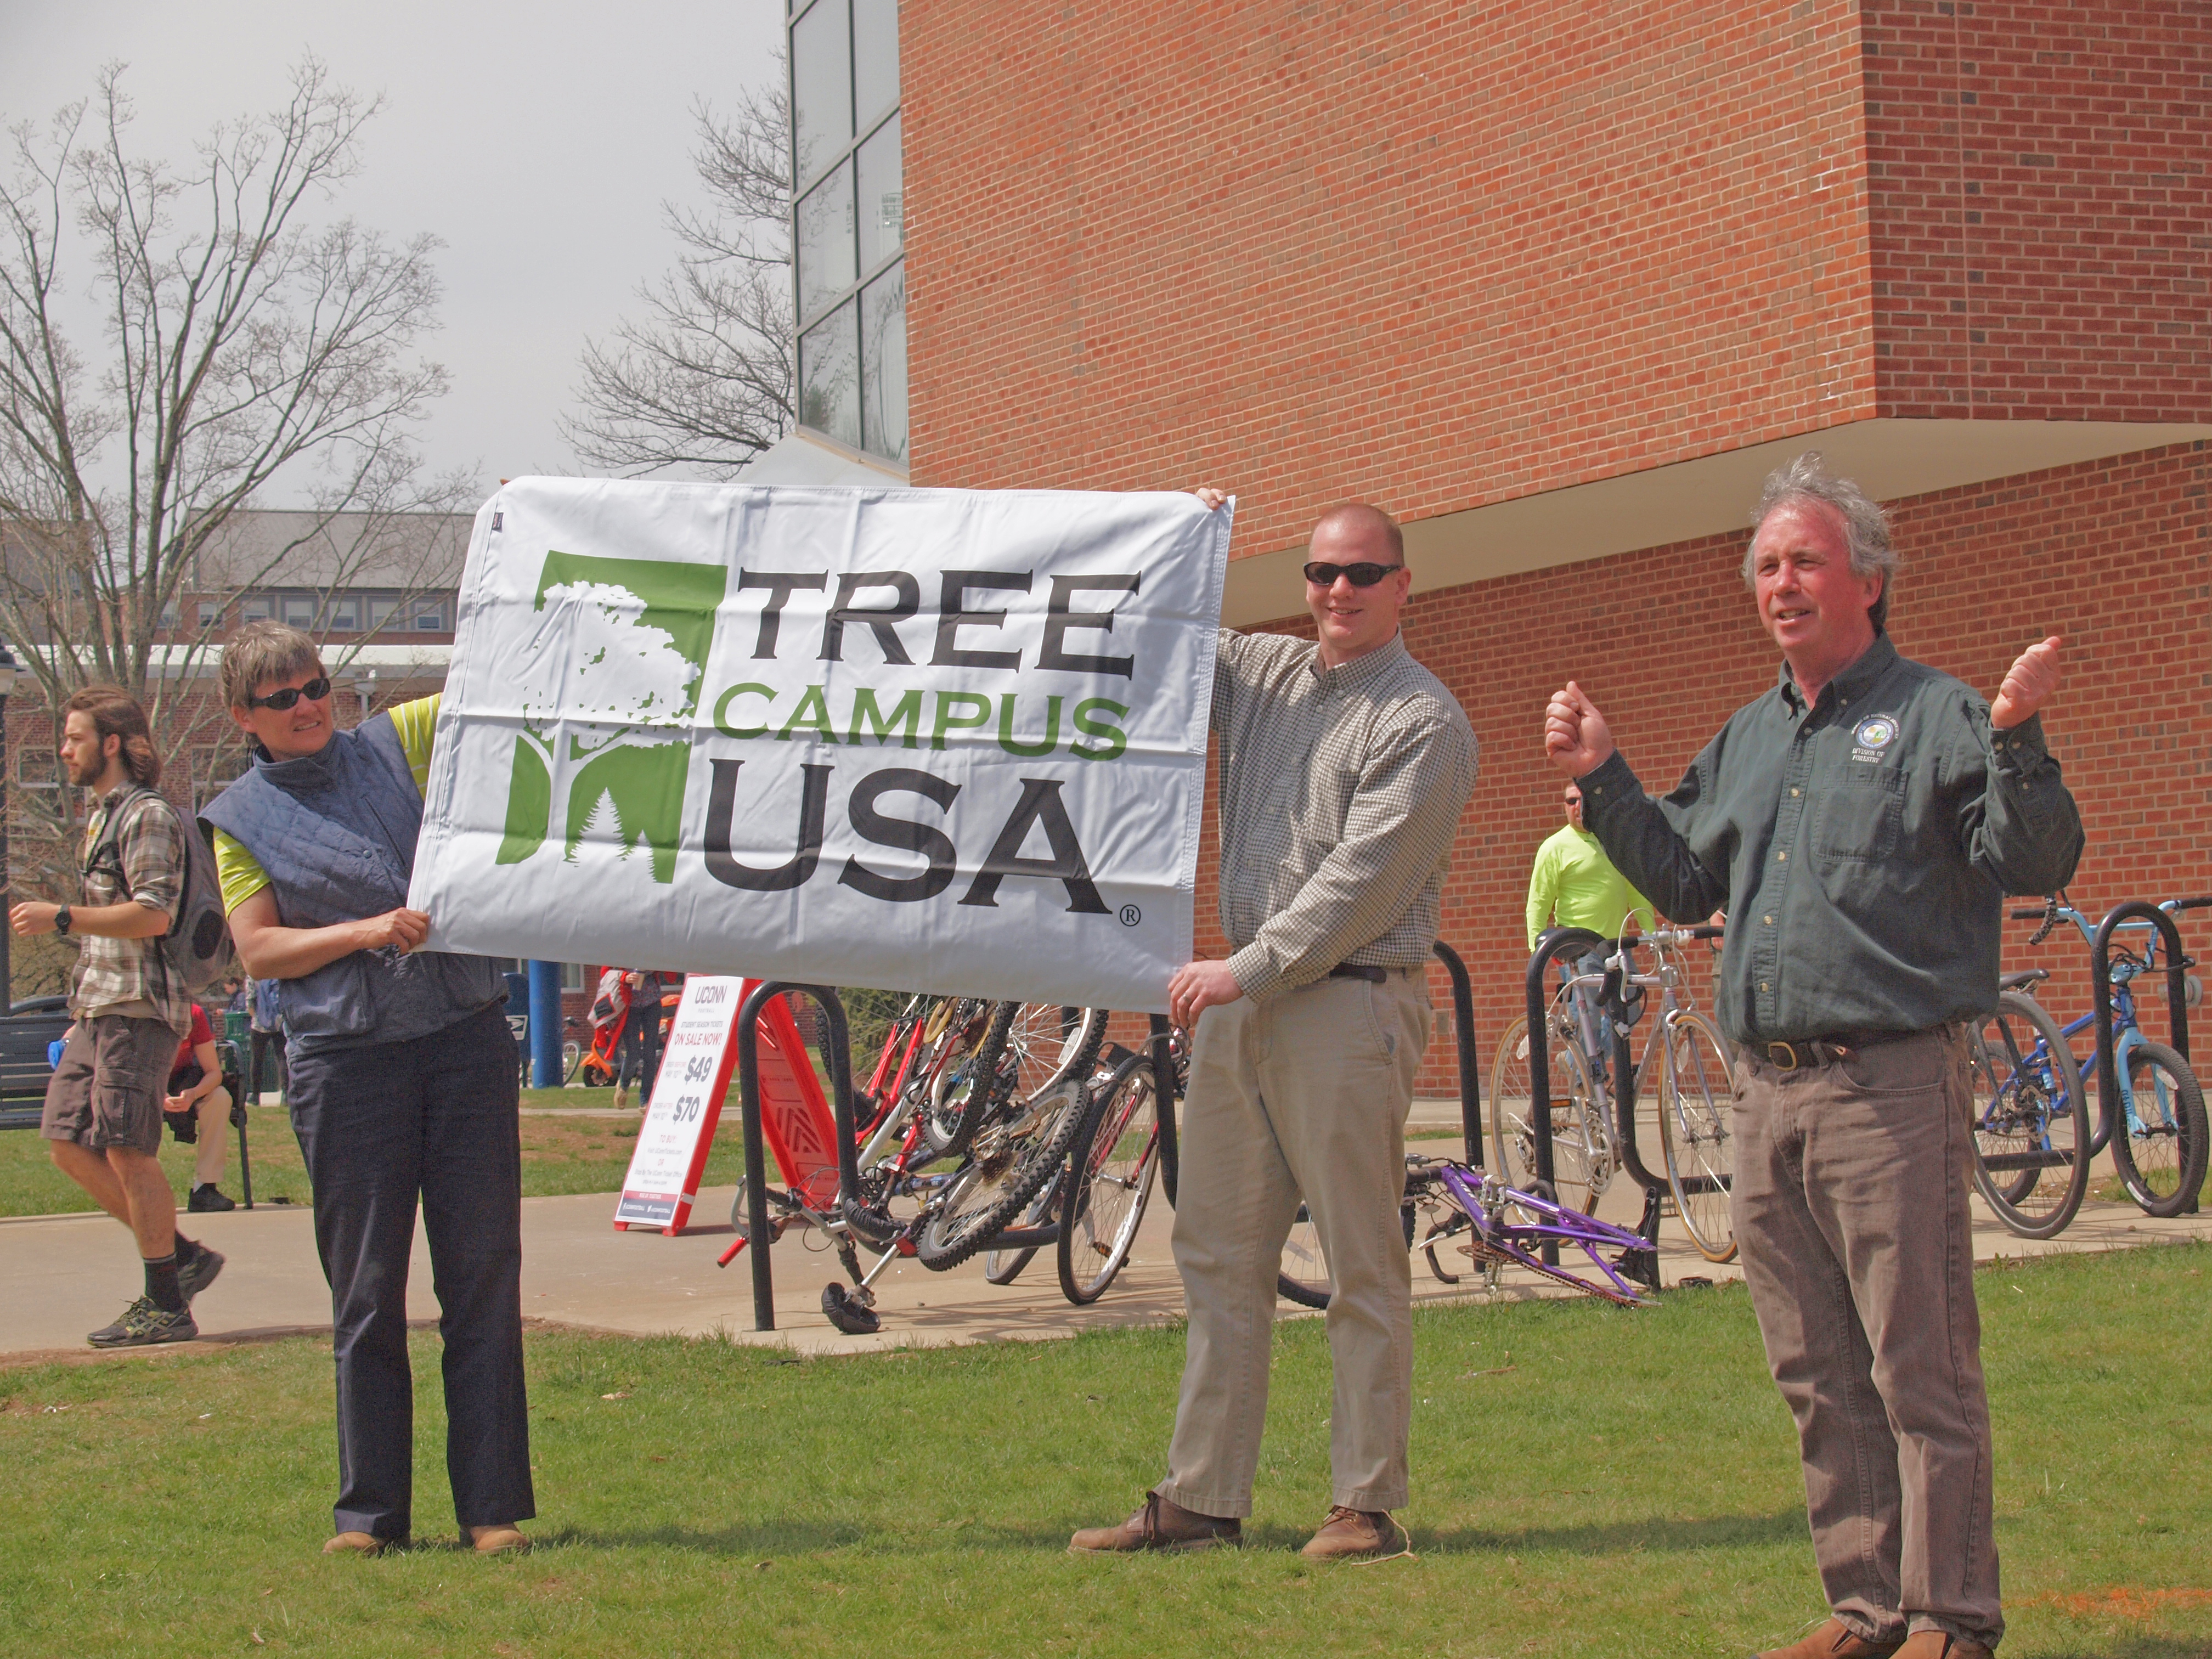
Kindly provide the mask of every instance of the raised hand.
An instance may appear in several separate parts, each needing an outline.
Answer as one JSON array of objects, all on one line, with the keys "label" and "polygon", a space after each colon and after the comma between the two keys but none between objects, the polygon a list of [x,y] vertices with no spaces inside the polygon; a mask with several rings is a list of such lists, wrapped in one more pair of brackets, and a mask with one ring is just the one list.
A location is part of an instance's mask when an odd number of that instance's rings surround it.
[{"label": "raised hand", "polygon": [[2036,714],[2057,687],[2061,676],[2062,637],[2053,634],[2021,654],[2008,670],[1990,708],[1991,728],[2002,731],[2018,726]]},{"label": "raised hand", "polygon": [[1547,754],[1568,777],[1579,779],[1611,757],[1616,748],[1603,715],[1571,680],[1552,697],[1546,713],[1544,743]]}]

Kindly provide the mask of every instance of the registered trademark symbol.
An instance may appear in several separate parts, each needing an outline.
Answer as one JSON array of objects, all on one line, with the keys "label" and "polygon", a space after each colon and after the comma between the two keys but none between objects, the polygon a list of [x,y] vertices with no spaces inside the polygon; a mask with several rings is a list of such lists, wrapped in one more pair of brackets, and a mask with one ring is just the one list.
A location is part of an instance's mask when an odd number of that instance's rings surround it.
[{"label": "registered trademark symbol", "polygon": [[1141,915],[1139,907],[1133,903],[1122,906],[1119,912],[1119,920],[1124,927],[1133,927],[1140,922]]}]

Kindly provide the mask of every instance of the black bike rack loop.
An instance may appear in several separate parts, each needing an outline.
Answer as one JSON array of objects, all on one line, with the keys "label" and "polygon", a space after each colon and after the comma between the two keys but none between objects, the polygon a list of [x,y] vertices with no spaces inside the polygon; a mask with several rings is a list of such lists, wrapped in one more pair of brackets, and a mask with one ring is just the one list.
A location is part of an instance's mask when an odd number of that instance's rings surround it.
[{"label": "black bike rack loop", "polygon": [[828,1027],[821,1042],[829,1060],[839,1170],[841,1209],[855,1202],[859,1189],[848,1018],[834,988],[789,981],[763,981],[745,998],[738,1016],[738,1069],[747,1188],[746,1194],[755,1330],[769,1332],[775,1328],[769,1248],[772,1243],[760,1100],[757,1023],[760,1013],[773,998],[794,992],[813,998]]},{"label": "black bike rack loop", "polygon": [[1450,979],[1465,1163],[1479,1170],[1487,1168],[1482,1148],[1481,1107],[1480,1088],[1480,1060],[1474,1024],[1471,981],[1463,960],[1455,949],[1439,939],[1432,946],[1433,955],[1443,963]]},{"label": "black bike rack loop", "polygon": [[[1525,975],[1527,1030],[1530,1047],[1530,1127],[1534,1140],[1535,1177],[1541,1189],[1538,1195],[1557,1202],[1556,1176],[1551,1133],[1551,1089],[1547,1019],[1550,1000],[1549,971],[1555,958],[1570,951],[1583,956],[1606,942],[1594,930],[1559,927],[1540,935]],[[1558,1266],[1556,1241],[1547,1241],[1541,1250],[1547,1266]]]},{"label": "black bike rack loop", "polygon": [[1178,1097],[1171,1044],[1171,1024],[1167,1014],[1150,1015],[1149,1054],[1153,1073],[1161,1181],[1170,1209],[1175,1208],[1179,1167],[1179,1147],[1176,1108]]},{"label": "black bike rack loop", "polygon": [[[2190,1059],[2185,977],[2190,964],[2182,948],[2179,929],[2169,915],[2148,901],[2129,901],[2118,905],[2105,916],[2094,935],[2089,953],[2094,1000],[2100,1115],[2109,1130],[2117,1132],[2118,1091],[2113,1021],[2110,953],[2111,937],[2120,924],[2133,920],[2148,921],[2157,928],[2167,962],[2159,971],[2166,976],[2171,1045],[2185,1061]],[[2207,901],[2185,901],[2179,908],[2202,908]]]}]

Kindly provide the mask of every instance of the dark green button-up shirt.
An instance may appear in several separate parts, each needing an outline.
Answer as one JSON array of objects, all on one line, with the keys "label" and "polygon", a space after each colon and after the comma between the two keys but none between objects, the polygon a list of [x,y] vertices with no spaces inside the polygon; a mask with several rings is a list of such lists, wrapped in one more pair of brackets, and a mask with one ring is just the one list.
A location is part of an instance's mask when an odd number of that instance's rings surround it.
[{"label": "dark green button-up shirt", "polygon": [[1752,1044],[1863,1030],[1910,1030],[1985,1015],[1996,1006],[2003,896],[2051,893],[2070,879],[2085,842],[2078,810],[2045,744],[2039,717],[1994,733],[1986,702],[1960,681],[1899,656],[1885,635],[1807,707],[1785,662],[1776,687],[1734,714],[1663,801],[1647,797],[1619,752],[1580,780],[1586,822],[1621,872],[1672,918],[1698,921],[1724,907],[1729,920],[1717,990],[1718,1024],[1730,1038]]}]

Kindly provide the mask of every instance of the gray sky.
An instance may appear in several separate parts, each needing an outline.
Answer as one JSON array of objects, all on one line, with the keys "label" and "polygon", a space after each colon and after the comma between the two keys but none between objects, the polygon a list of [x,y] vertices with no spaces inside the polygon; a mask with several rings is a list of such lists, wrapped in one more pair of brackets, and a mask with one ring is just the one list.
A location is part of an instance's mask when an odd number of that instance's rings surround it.
[{"label": "gray sky", "polygon": [[429,231],[447,245],[435,258],[446,295],[427,354],[447,366],[453,386],[422,434],[434,465],[472,467],[487,493],[501,476],[579,467],[556,431],[555,416],[568,409],[581,343],[636,308],[634,289],[672,264],[677,246],[663,223],[662,200],[696,200],[690,105],[766,79],[781,33],[782,0],[651,0],[619,8],[554,0],[524,6],[478,0],[380,0],[374,5],[207,0],[191,6],[131,0],[64,5],[47,0],[0,0],[0,114],[9,127],[90,94],[103,61],[126,61],[139,151],[189,162],[191,142],[216,121],[280,106],[289,92],[289,68],[307,50],[325,60],[337,82],[388,100],[365,135],[362,172],[313,222],[349,215],[397,238]]}]

